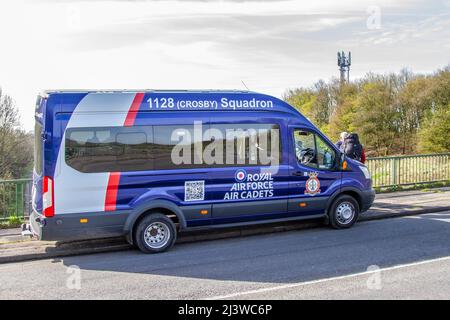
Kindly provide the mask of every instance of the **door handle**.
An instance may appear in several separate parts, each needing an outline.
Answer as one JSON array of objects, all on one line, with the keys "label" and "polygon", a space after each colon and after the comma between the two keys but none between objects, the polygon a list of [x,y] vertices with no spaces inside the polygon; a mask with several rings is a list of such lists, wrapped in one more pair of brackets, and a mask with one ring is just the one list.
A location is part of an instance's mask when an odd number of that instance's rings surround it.
[{"label": "door handle", "polygon": [[297,176],[303,176],[304,174],[304,173],[300,171],[295,171],[297,172],[293,172],[292,175]]}]

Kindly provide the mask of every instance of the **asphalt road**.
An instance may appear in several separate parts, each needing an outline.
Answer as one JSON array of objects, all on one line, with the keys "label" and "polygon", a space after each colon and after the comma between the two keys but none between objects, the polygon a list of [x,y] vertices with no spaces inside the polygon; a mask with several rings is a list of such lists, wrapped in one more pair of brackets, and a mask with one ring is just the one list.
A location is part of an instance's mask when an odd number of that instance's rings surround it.
[{"label": "asphalt road", "polygon": [[202,299],[206,298],[259,299],[327,299],[373,298],[392,299],[450,299],[450,211],[445,212],[359,223],[349,230],[335,230],[324,228],[176,245],[171,251],[156,255],[144,255],[137,251],[129,251],[62,258],[57,260],[44,260],[0,265],[0,299],[34,299],[38,298],[59,299],[143,299]]}]

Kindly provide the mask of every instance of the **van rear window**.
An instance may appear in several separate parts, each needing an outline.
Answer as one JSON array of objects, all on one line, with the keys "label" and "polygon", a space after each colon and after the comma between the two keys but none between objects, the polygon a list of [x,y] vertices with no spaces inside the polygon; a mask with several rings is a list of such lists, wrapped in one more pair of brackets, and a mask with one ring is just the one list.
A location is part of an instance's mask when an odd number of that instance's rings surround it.
[{"label": "van rear window", "polygon": [[65,154],[66,163],[70,166],[79,171],[88,173],[99,172],[130,171],[150,170],[154,167],[151,153],[153,140],[151,127],[111,127],[109,128],[92,128],[70,129],[66,131]]},{"label": "van rear window", "polygon": [[199,129],[193,125],[113,127],[85,128],[72,128],[66,130],[65,153],[66,164],[79,171],[88,173],[101,172],[118,172],[197,168],[210,167],[263,165],[278,164],[280,151],[279,126],[274,124],[217,124],[204,126]]},{"label": "van rear window", "polygon": [[42,135],[42,125],[38,122],[36,120],[35,125],[35,129],[34,136],[35,140],[34,145],[34,162],[35,170],[36,174],[41,175],[42,173],[42,163],[43,157],[42,150],[43,146]]}]

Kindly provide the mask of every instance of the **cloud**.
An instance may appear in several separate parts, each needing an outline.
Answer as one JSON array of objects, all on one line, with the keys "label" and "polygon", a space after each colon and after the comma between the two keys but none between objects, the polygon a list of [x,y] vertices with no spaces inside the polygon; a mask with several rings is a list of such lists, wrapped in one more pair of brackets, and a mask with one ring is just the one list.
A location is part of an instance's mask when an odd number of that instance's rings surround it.
[{"label": "cloud", "polygon": [[450,39],[450,14],[441,14],[443,13],[430,16],[426,16],[413,21],[399,22],[392,19],[387,19],[380,30],[368,30],[359,34],[363,37],[362,43],[377,45],[383,44],[388,45],[410,45],[420,40],[424,47],[430,42],[434,42],[438,39]]},{"label": "cloud", "polygon": [[[291,35],[298,38],[324,30],[331,30],[350,22],[361,21],[360,26],[364,26],[364,22],[367,17],[366,8],[374,0],[344,0],[340,1],[328,0],[317,2],[308,2],[289,0],[255,1],[171,1],[167,0],[151,1],[95,1],[91,2],[75,1],[66,1],[66,5],[57,4],[62,10],[52,28],[60,31],[61,49],[79,50],[83,51],[109,49],[138,45],[146,42],[157,41],[164,43],[183,43],[201,41],[226,41],[230,39],[242,39],[265,36],[269,39],[291,39]],[[386,8],[396,8],[411,2],[411,0],[393,2],[389,0],[375,1]],[[52,3],[52,9],[57,6]]]},{"label": "cloud", "polygon": [[[323,14],[312,15],[290,14],[288,15],[273,15],[269,16],[261,15],[224,15],[188,17],[167,17],[163,19],[146,18],[140,19],[138,23],[129,22],[94,27],[77,32],[73,32],[62,42],[72,50],[92,50],[109,49],[158,41],[157,42],[175,45],[205,41],[221,43],[228,43],[266,39],[265,42],[272,41],[284,42],[288,45],[298,40],[302,36],[328,29],[335,28],[342,24],[357,21],[364,21],[361,17],[348,16],[344,15],[331,17]],[[277,50],[283,50],[283,48],[273,47]]]}]

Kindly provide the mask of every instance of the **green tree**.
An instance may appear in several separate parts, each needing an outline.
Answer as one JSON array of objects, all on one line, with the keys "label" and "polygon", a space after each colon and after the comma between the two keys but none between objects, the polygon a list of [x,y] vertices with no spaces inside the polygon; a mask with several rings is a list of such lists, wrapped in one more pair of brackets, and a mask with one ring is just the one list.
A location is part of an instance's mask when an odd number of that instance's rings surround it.
[{"label": "green tree", "polygon": [[300,111],[305,116],[323,131],[327,134],[330,115],[331,114],[332,102],[328,85],[322,80],[314,84],[313,88],[302,88],[291,90],[289,90],[284,94],[283,99]]},{"label": "green tree", "polygon": [[403,89],[399,92],[397,100],[397,105],[399,116],[398,128],[399,132],[399,143],[401,150],[401,154],[410,153],[415,150],[417,141],[417,132],[426,112],[431,109],[431,103],[432,99],[430,94],[431,86],[431,80],[425,77],[417,77],[407,83]]},{"label": "green tree", "polygon": [[427,78],[428,82],[428,86],[423,88],[419,88],[420,93],[416,94],[425,102],[425,106],[422,111],[420,122],[418,129],[418,146],[417,150],[420,152],[449,152],[450,134],[450,120],[449,116],[450,104],[450,65],[447,68],[440,70],[433,75]]},{"label": "green tree", "polygon": [[345,83],[337,87],[333,86],[333,93],[334,100],[336,105],[330,118],[329,130],[329,134],[332,139],[337,141],[341,132],[345,131],[348,132],[353,132],[358,130],[355,126],[355,119],[357,118],[357,114],[358,108],[356,99],[358,93],[358,89],[357,85],[353,84],[349,84]]},{"label": "green tree", "polygon": [[311,89],[299,88],[300,89],[289,90],[284,94],[283,99],[298,110],[305,116],[312,121],[315,121],[313,109],[315,101],[317,98],[316,94]]},{"label": "green tree", "polygon": [[433,99],[433,107],[438,106],[447,106],[450,101],[450,65],[445,68],[437,72],[431,79],[433,83],[431,92]]},{"label": "green tree", "polygon": [[398,132],[396,124],[398,121],[398,114],[396,111],[394,100],[395,95],[393,93],[389,82],[384,79],[368,82],[364,84],[356,99],[357,108],[353,123],[354,131],[358,132],[361,137],[361,141],[364,143],[369,154],[374,153],[380,155],[385,155],[392,154],[398,137]]},{"label": "green tree", "polygon": [[312,117],[314,120],[315,124],[326,132],[330,117],[332,105],[332,101],[331,99],[328,85],[322,80],[321,80],[314,84],[314,89],[316,94],[316,98],[313,102],[312,107]]},{"label": "green tree", "polygon": [[430,144],[436,145],[435,150],[445,150],[446,145],[436,141],[443,137],[447,139],[449,134],[444,131],[439,131],[440,137],[424,137],[430,132],[435,132],[429,126],[444,129],[446,112],[441,109],[447,110],[450,100],[450,66],[429,75],[416,75],[407,69],[403,69],[398,73],[384,74],[368,73],[361,79],[348,83],[341,83],[337,78],[327,82],[320,80],[311,88],[301,88],[288,91],[284,99],[294,106],[335,141],[342,131],[358,133],[367,153],[372,156],[402,154],[410,154],[425,150],[431,150]]},{"label": "green tree", "polygon": [[19,127],[20,123],[17,109],[12,98],[8,95],[4,95],[0,89],[0,179],[15,178],[20,178],[30,173],[30,169],[33,161],[33,138],[31,134],[25,132]]},{"label": "green tree", "polygon": [[445,107],[440,108],[430,114],[424,121],[422,127],[419,132],[419,143],[418,150],[421,152],[428,152],[433,153],[446,152],[450,152],[450,103]]}]

